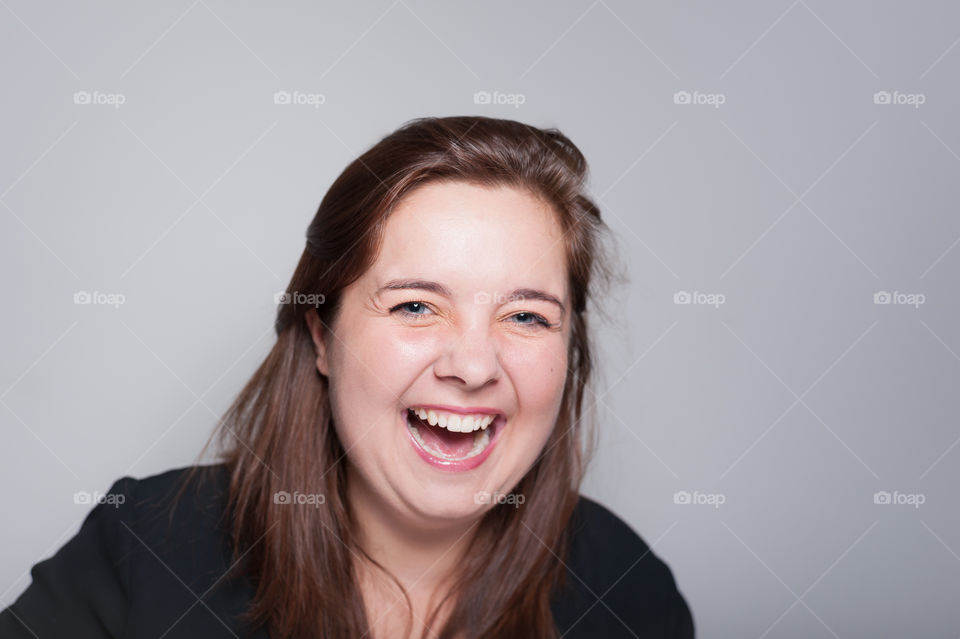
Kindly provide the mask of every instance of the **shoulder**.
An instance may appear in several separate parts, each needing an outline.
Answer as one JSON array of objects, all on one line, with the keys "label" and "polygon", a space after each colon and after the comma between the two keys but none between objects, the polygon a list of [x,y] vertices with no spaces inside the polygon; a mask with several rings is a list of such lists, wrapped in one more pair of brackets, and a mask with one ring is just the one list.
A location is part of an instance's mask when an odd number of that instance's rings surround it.
[{"label": "shoulder", "polygon": [[584,573],[593,578],[595,585],[610,587],[615,579],[640,580],[642,585],[668,592],[675,588],[672,572],[667,565],[629,525],[602,503],[581,495],[570,525],[572,538],[572,559],[582,568]]},{"label": "shoulder", "polygon": [[[224,465],[208,465],[177,468],[138,479],[124,477],[117,480],[110,489],[111,494],[123,495],[122,502],[111,515],[112,535],[122,534],[126,555],[122,558],[127,564],[138,593],[166,594],[187,603],[197,601],[190,593],[200,594],[222,581],[232,563],[231,525],[226,508],[229,474]],[[148,606],[153,597],[147,594],[143,601]]]},{"label": "shoulder", "polygon": [[187,545],[219,543],[229,531],[225,516],[225,509],[229,477],[226,468],[221,464],[181,467],[140,478],[125,476],[115,480],[105,495],[101,496],[84,523],[97,522],[102,532],[115,536],[121,535],[132,556],[150,550],[161,556],[175,553]]},{"label": "shoulder", "polygon": [[229,470],[222,464],[181,467],[141,478],[123,477],[113,483],[109,493],[123,496],[123,503],[99,516],[104,520],[99,529],[121,544],[112,551],[112,558],[127,576],[126,599],[128,623],[138,627],[168,627],[191,636],[222,636],[224,627],[241,634],[241,626],[235,612],[244,608],[252,596],[251,584],[243,577],[244,566],[235,559],[232,544],[232,524],[226,508],[229,484]]},{"label": "shoulder", "polygon": [[24,593],[5,611],[0,612],[0,636],[77,636],[94,637],[121,636],[129,628],[169,628],[195,636],[219,636],[224,627],[236,628],[233,613],[248,600],[252,590],[243,578],[234,579],[230,528],[224,511],[229,477],[224,465],[182,467],[138,479],[126,475],[114,481],[107,492],[98,496],[78,532],[52,556],[34,565],[31,571],[33,581]]},{"label": "shoulder", "polygon": [[692,615],[669,567],[631,527],[603,504],[581,495],[570,524],[571,542],[567,559],[567,582],[556,605],[555,614],[562,631],[569,631],[568,637],[640,635],[689,639],[694,636]]},{"label": "shoulder", "polygon": [[118,509],[127,508],[125,515],[133,518],[133,522],[148,528],[159,523],[154,521],[155,516],[161,513],[171,522],[208,518],[212,515],[219,518],[223,515],[229,480],[228,469],[222,464],[180,467],[137,479],[129,476],[120,477],[112,485],[107,495],[117,495]]},{"label": "shoulder", "polygon": [[123,476],[113,482],[110,493],[136,494],[138,504],[148,503],[168,497],[188,480],[195,493],[202,492],[209,497],[225,488],[229,477],[225,464],[213,464],[211,465],[194,465],[175,468],[159,473],[139,478]]}]

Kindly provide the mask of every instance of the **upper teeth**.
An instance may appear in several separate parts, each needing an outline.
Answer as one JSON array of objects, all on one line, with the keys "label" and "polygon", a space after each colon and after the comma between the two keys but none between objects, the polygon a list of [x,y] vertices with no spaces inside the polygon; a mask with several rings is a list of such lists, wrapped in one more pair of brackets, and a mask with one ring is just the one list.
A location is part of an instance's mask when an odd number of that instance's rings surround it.
[{"label": "upper teeth", "polygon": [[497,416],[488,414],[463,415],[452,413],[415,407],[410,407],[409,410],[431,425],[438,425],[453,432],[471,432],[480,429],[486,429],[494,420]]}]

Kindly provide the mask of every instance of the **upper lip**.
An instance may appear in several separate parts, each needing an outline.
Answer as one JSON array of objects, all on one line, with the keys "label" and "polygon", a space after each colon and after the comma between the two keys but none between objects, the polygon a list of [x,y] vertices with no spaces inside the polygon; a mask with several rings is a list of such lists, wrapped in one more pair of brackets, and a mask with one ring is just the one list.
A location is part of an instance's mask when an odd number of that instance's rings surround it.
[{"label": "upper lip", "polygon": [[436,410],[455,413],[463,415],[468,415],[485,414],[499,416],[505,416],[504,412],[498,409],[490,407],[475,406],[469,407],[461,407],[449,405],[429,404],[411,404],[409,408],[421,408],[427,410]]}]

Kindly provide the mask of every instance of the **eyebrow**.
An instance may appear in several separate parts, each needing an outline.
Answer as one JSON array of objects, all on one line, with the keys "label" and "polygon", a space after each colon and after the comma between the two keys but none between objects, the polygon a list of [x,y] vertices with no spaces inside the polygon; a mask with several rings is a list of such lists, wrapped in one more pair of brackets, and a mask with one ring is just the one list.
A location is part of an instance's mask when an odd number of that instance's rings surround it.
[{"label": "eyebrow", "polygon": [[[448,298],[452,297],[451,291],[441,283],[426,280],[410,279],[397,279],[389,281],[376,291],[378,296],[386,290],[425,290]],[[552,303],[559,307],[562,314],[566,312],[564,304],[555,296],[540,290],[531,288],[516,288],[507,297],[511,299],[527,299],[538,300]]]}]

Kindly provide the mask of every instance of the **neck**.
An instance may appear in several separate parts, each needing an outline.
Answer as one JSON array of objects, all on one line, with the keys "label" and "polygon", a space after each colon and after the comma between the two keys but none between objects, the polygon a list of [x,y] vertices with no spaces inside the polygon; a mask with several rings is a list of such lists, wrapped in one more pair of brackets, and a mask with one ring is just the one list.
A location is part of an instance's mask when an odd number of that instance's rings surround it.
[{"label": "neck", "polygon": [[404,514],[395,505],[387,503],[373,494],[363,480],[353,476],[348,484],[348,497],[357,528],[358,540],[367,554],[400,581],[407,590],[431,591],[452,581],[479,523],[477,519],[446,521],[426,521],[413,514]]}]

